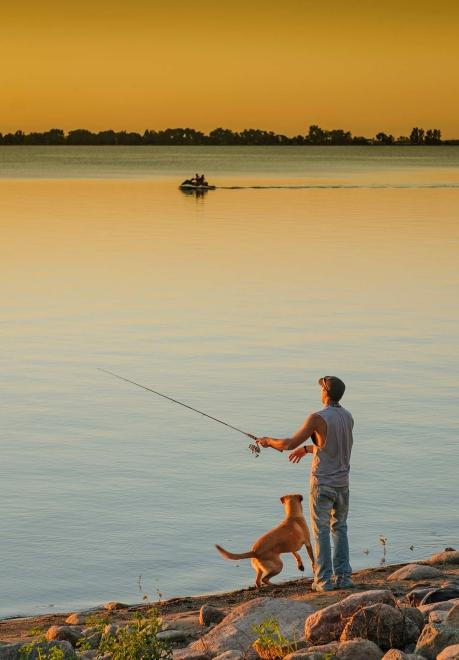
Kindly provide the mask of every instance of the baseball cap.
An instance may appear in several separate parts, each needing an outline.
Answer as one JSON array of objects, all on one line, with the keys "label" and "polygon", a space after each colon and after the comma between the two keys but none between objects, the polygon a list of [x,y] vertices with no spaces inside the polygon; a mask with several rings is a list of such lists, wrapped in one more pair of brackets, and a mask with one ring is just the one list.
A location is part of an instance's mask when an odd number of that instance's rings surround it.
[{"label": "baseball cap", "polygon": [[334,401],[339,401],[342,397],[345,391],[345,385],[343,381],[337,377],[333,376],[324,376],[317,381],[319,385],[326,390],[330,398]]}]

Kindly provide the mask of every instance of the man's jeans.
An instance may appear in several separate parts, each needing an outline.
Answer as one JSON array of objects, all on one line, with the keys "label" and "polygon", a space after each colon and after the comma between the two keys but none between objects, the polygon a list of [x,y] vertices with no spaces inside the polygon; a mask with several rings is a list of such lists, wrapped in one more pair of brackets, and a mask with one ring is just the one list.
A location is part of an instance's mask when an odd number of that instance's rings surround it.
[{"label": "man's jeans", "polygon": [[[349,504],[349,487],[333,487],[320,485],[312,486],[310,494],[310,516],[315,545],[315,565],[314,587],[320,590],[330,590],[335,587],[332,580],[334,571],[337,586],[347,586],[352,583],[351,579],[352,571],[349,561],[349,548],[347,534],[347,519]],[[332,561],[330,538],[330,531],[332,536],[334,549]]]}]

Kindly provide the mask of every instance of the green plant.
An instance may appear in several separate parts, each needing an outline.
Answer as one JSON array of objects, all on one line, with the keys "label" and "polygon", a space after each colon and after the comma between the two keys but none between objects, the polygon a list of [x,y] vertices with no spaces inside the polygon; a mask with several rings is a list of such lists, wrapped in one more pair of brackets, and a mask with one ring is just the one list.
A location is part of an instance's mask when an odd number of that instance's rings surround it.
[{"label": "green plant", "polygon": [[261,657],[267,660],[273,660],[281,658],[297,649],[297,643],[289,640],[280,632],[279,624],[276,619],[267,619],[260,624],[253,626],[253,630],[258,636],[253,645],[253,647]]},{"label": "green plant", "polygon": [[82,637],[77,640],[76,644],[76,648],[80,651],[89,650],[92,648],[91,644],[87,638],[86,637]]},{"label": "green plant", "polygon": [[96,627],[102,631],[105,626],[110,623],[110,619],[102,614],[94,614],[86,617],[85,622],[85,627]]},{"label": "green plant", "polygon": [[172,656],[172,651],[169,642],[157,639],[157,634],[160,630],[161,624],[157,611],[153,609],[148,611],[146,616],[142,616],[137,612],[133,617],[132,622],[125,627],[118,630],[116,636],[110,635],[103,635],[99,648],[99,653],[107,653],[111,654],[112,660],[171,660]]},{"label": "green plant", "polygon": [[20,650],[20,656],[25,660],[33,658],[37,660],[64,660],[65,656],[65,652],[61,648],[54,646],[49,646],[48,642],[40,641],[38,642],[33,642],[23,645]]}]

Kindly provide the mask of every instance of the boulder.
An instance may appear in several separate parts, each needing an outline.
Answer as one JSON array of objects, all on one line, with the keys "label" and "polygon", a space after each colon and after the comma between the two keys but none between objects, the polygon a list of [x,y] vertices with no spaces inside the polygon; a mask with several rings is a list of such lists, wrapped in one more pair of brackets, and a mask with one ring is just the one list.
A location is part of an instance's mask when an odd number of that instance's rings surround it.
[{"label": "boulder", "polygon": [[419,609],[423,615],[426,621],[431,611],[450,611],[455,605],[459,603],[459,598],[446,601],[437,602],[424,605],[419,605],[417,609]]},{"label": "boulder", "polygon": [[333,642],[326,645],[310,647],[298,650],[285,656],[282,660],[323,660],[328,657],[336,658],[336,652],[339,646],[340,642]]},{"label": "boulder", "polygon": [[190,615],[163,622],[162,627],[162,631],[171,630],[180,630],[187,636],[194,637],[198,637],[202,635],[202,626],[199,622],[199,617],[196,615]]},{"label": "boulder", "polygon": [[69,641],[74,648],[77,642],[83,635],[81,627],[77,626],[69,626],[65,625],[61,626],[57,625],[52,625],[47,631],[44,638],[48,641],[56,640],[61,641]]},{"label": "boulder", "polygon": [[244,657],[242,653],[238,650],[230,649],[215,657],[214,660],[240,660]]},{"label": "boulder", "polygon": [[89,645],[90,649],[97,649],[101,641],[102,635],[102,633],[98,630],[97,630],[91,634],[85,635],[84,634],[85,640],[85,644]]},{"label": "boulder", "polygon": [[430,565],[435,564],[459,564],[459,551],[451,549],[438,553],[434,554],[428,559],[423,562]]},{"label": "boulder", "polygon": [[10,644],[0,645],[0,660],[18,660],[27,657],[28,660],[38,660],[47,651],[52,651],[53,648],[61,649],[64,653],[64,660],[75,660],[77,657],[71,644],[67,641],[50,641],[48,642],[36,642],[34,645],[34,649],[29,652],[27,656],[20,652],[22,648],[30,646],[22,642]]},{"label": "boulder", "polygon": [[208,605],[204,604],[201,608],[199,614],[199,621],[200,625],[208,627],[213,624],[219,623],[226,616],[225,612],[220,609],[213,606]]},{"label": "boulder", "polygon": [[429,611],[428,619],[428,623],[432,623],[443,624],[448,614],[448,610],[434,610],[430,612]]},{"label": "boulder", "polygon": [[296,640],[302,637],[305,618],[314,610],[310,605],[302,601],[296,601],[285,598],[259,597],[235,607],[223,620],[199,640],[188,646],[189,650],[214,656],[229,650],[236,650],[246,653],[250,649],[258,634],[253,630],[253,626],[270,619],[276,619],[282,634],[289,640]]},{"label": "boulder", "polygon": [[407,594],[407,599],[411,605],[415,606],[454,599],[459,597],[459,585],[452,583],[451,583],[436,587],[419,587],[414,589]]},{"label": "boulder", "polygon": [[416,645],[415,652],[423,656],[428,660],[435,660],[438,655],[445,647],[459,643],[459,630],[445,625],[437,624],[427,624],[423,629]]},{"label": "boulder", "polygon": [[173,660],[209,660],[209,657],[205,650],[198,651],[194,650],[189,647],[178,649],[173,651]]},{"label": "boulder", "polygon": [[322,609],[309,616],[306,620],[305,625],[304,636],[306,640],[313,644],[325,644],[337,640],[340,636],[348,620],[354,615],[356,611],[366,606],[378,603],[383,603],[393,606],[395,605],[395,600],[392,594],[389,590],[371,590],[350,595],[339,602]]},{"label": "boulder", "polygon": [[71,625],[84,625],[87,617],[84,614],[80,613],[71,613],[73,614],[69,615],[65,621],[66,624]]},{"label": "boulder", "polygon": [[447,625],[454,628],[459,629],[459,604],[457,604],[453,606],[453,607],[447,614],[445,620],[446,625]]},{"label": "boulder", "polygon": [[418,625],[420,632],[425,624],[424,616],[418,608],[414,607],[404,607],[398,607],[404,617],[408,617]]},{"label": "boulder", "polygon": [[332,642],[326,645],[314,646],[290,654],[283,659],[285,660],[328,660],[331,658],[338,660],[381,660],[383,653],[374,643],[368,640],[360,639],[338,642]]},{"label": "boulder", "polygon": [[127,609],[129,606],[126,604],[119,602],[113,601],[109,601],[111,602],[108,602],[103,606],[105,610],[110,611],[114,611],[123,609]]},{"label": "boulder", "polygon": [[423,657],[416,654],[406,653],[398,649],[391,649],[383,656],[382,660],[425,660]]},{"label": "boulder", "polygon": [[412,580],[425,579],[441,577],[442,573],[436,567],[417,564],[408,564],[390,574],[388,578],[389,581]]},{"label": "boulder", "polygon": [[[115,636],[117,633],[119,628],[117,625],[113,624],[108,624],[104,626],[103,634],[106,636]],[[87,632],[83,630],[84,634]]]},{"label": "boulder", "polygon": [[186,633],[182,630],[178,630],[168,629],[170,630],[165,630],[158,632],[156,636],[158,640],[172,642],[177,642],[184,641],[187,637]]},{"label": "boulder", "polygon": [[416,641],[421,631],[421,626],[417,625],[412,619],[405,615],[398,609],[382,603],[378,603],[374,605],[364,607],[356,612],[348,621],[340,637],[343,642],[358,638],[368,639],[385,651],[394,648],[402,649],[408,644]]},{"label": "boulder", "polygon": [[443,651],[437,656],[437,660],[459,660],[459,644],[454,644],[456,645],[451,645],[443,649]]}]

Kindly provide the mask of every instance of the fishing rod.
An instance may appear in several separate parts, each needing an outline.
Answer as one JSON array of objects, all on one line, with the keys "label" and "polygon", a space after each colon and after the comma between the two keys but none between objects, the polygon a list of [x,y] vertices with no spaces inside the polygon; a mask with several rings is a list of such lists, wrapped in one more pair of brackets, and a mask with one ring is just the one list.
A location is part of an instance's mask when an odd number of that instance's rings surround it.
[{"label": "fishing rod", "polygon": [[[148,387],[126,378],[109,370],[101,368],[97,369],[121,380],[132,384],[136,386],[184,407],[189,409],[236,431],[254,440],[258,439],[254,435],[244,431],[228,423],[210,415],[191,406],[178,400],[154,390]],[[256,458],[260,453],[260,447],[256,444],[250,444],[249,448]]]}]

